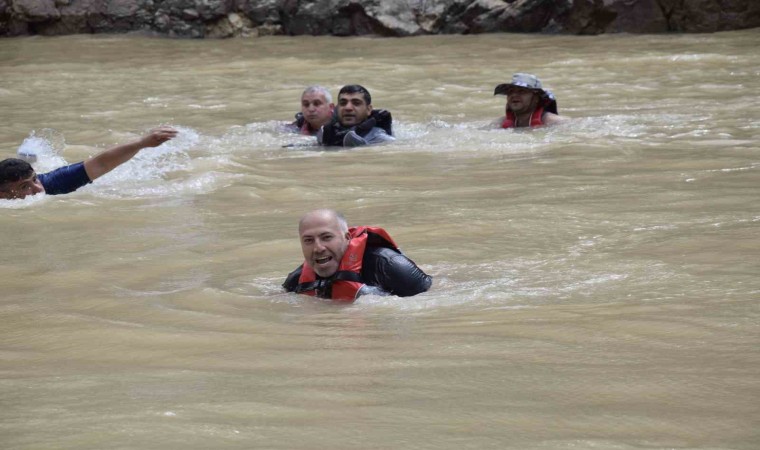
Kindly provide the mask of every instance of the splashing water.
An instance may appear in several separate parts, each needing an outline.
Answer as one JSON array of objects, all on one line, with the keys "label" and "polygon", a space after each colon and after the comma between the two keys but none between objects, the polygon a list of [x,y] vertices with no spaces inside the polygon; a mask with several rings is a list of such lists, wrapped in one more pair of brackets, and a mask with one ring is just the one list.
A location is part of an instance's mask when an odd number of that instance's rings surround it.
[{"label": "splashing water", "polygon": [[44,128],[46,129],[33,130],[17,149],[17,157],[31,163],[39,163],[41,170],[45,170],[51,167],[56,167],[60,165],[65,164],[65,160],[60,156],[64,149],[65,145],[65,139],[61,133],[54,129]]}]

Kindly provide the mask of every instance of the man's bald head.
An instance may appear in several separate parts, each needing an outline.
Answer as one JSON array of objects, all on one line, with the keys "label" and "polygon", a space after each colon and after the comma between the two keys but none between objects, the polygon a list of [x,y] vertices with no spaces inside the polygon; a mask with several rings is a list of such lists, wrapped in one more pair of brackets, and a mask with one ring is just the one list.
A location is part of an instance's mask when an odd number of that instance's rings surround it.
[{"label": "man's bald head", "polygon": [[320,209],[306,213],[299,222],[299,238],[306,263],[321,277],[330,277],[337,271],[350,240],[347,223],[343,215],[334,210],[328,209]]},{"label": "man's bald head", "polygon": [[341,234],[347,233],[349,228],[346,219],[342,213],[332,209],[317,209],[307,213],[299,220],[299,235],[303,230],[304,225],[316,220],[334,222],[336,223]]}]

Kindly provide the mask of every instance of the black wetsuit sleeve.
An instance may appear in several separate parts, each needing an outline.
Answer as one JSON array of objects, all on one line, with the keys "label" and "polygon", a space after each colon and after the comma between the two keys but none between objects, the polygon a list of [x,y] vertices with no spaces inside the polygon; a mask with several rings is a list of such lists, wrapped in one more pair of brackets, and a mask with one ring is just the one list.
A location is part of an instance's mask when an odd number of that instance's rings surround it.
[{"label": "black wetsuit sleeve", "polygon": [[426,274],[411,260],[401,253],[388,248],[372,248],[369,258],[365,258],[364,263],[368,265],[362,272],[367,279],[372,279],[373,283],[391,294],[403,297],[416,295],[428,290],[432,284],[432,277]]},{"label": "black wetsuit sleeve", "polygon": [[294,292],[298,285],[298,281],[300,277],[303,265],[302,265],[288,275],[285,281],[282,286],[287,292]]}]

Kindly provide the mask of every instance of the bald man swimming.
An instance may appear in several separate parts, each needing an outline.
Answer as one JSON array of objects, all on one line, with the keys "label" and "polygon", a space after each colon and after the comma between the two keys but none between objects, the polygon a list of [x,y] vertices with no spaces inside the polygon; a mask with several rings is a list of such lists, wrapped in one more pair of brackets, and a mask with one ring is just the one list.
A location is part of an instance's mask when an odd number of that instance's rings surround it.
[{"label": "bald man swimming", "polygon": [[288,291],[341,301],[353,302],[363,294],[412,296],[428,290],[432,283],[432,278],[417,267],[415,263],[404,255],[386,231],[377,227],[349,227],[343,215],[332,209],[322,209],[308,212],[299,222],[299,237],[305,262],[289,275],[282,286]]}]

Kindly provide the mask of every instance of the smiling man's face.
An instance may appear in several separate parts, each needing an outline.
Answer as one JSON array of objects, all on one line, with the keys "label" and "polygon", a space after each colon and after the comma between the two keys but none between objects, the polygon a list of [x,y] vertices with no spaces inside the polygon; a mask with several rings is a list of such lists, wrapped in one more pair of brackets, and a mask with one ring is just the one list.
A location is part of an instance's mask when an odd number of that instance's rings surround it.
[{"label": "smiling man's face", "polygon": [[332,276],[337,270],[349,243],[349,232],[342,227],[338,217],[328,211],[316,211],[306,215],[302,220],[299,227],[299,235],[302,249],[305,260],[313,269],[317,275],[324,278]]}]

